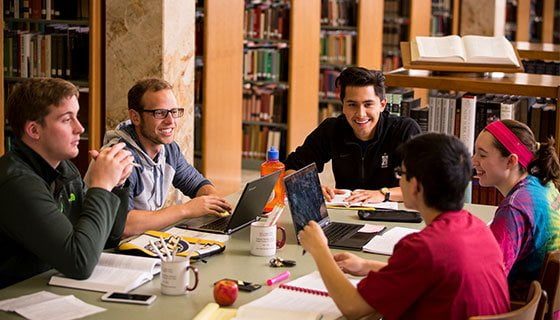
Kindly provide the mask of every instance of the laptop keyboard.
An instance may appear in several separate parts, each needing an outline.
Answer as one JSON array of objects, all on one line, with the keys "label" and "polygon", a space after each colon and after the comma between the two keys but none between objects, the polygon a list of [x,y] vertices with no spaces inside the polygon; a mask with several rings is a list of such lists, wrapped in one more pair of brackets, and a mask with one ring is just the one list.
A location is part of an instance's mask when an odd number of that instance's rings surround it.
[{"label": "laptop keyboard", "polygon": [[226,217],[224,217],[213,221],[209,223],[202,226],[201,228],[211,230],[216,230],[220,231],[225,230],[228,224],[230,216]]},{"label": "laptop keyboard", "polygon": [[338,223],[331,223],[325,227],[324,231],[327,238],[330,244],[335,243],[341,239],[345,236],[349,234],[353,234],[363,226],[361,225],[352,224]]}]

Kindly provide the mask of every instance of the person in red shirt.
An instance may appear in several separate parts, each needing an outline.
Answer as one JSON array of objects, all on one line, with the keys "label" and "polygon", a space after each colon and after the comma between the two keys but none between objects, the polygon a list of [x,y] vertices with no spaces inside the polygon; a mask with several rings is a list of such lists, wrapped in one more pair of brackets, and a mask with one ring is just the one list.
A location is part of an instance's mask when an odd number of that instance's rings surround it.
[{"label": "person in red shirt", "polygon": [[[332,255],[328,249],[327,240],[318,224],[312,220],[298,235],[301,244],[313,257],[330,295],[343,314],[350,320],[377,312],[382,314],[385,319],[466,319],[471,316],[501,314],[509,311],[509,300],[507,280],[501,251],[493,235],[484,222],[463,209],[464,193],[471,175],[472,167],[470,156],[466,148],[457,138],[441,134],[430,133],[415,137],[400,148],[403,161],[395,170],[402,191],[405,207],[419,211],[427,225],[424,229],[405,237],[395,246],[393,254],[386,263],[364,259],[346,252]],[[366,277],[355,288],[347,279],[343,272]]]}]

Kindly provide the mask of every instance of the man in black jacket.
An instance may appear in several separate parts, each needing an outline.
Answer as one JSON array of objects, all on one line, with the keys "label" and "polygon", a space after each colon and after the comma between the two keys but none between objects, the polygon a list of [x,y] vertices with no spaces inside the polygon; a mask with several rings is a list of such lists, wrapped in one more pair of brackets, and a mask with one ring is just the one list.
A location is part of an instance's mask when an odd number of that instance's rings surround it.
[{"label": "man in black jacket", "polygon": [[331,160],[336,187],[323,186],[323,192],[327,201],[331,200],[334,195],[343,193],[342,189],[355,190],[345,201],[352,202],[363,202],[402,201],[402,194],[392,170],[402,162],[396,151],[398,146],[420,132],[420,127],[413,119],[391,115],[385,109],[386,102],[385,98],[384,77],[381,71],[372,71],[359,67],[350,67],[341,72],[335,83],[340,89],[343,115],[336,118],[329,118],[322,122],[306,139],[304,143],[288,156],[285,162],[287,170],[297,170],[315,161],[320,173],[325,163]]},{"label": "man in black jacket", "polygon": [[78,109],[78,89],[72,84],[62,79],[46,78],[34,78],[17,85],[7,101],[7,118],[16,137],[14,148],[0,159],[0,202],[2,206],[0,217],[0,288],[10,285],[52,268],[56,269],[69,277],[80,279],[89,278],[106,244],[117,244],[123,230],[126,217],[128,195],[127,190],[115,187],[123,183],[131,172],[133,159],[123,143],[102,150],[89,152],[95,160],[89,170],[87,191],[76,167],[68,160],[77,156],[80,137],[84,130],[77,117]]}]

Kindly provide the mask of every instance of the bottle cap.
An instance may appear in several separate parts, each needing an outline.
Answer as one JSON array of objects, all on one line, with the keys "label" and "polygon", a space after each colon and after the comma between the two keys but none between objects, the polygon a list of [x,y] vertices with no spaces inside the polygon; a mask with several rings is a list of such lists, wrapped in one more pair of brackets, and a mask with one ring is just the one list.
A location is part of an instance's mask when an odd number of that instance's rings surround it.
[{"label": "bottle cap", "polygon": [[272,161],[278,161],[279,159],[279,151],[275,148],[277,147],[272,146],[268,151],[267,156],[267,160]]}]

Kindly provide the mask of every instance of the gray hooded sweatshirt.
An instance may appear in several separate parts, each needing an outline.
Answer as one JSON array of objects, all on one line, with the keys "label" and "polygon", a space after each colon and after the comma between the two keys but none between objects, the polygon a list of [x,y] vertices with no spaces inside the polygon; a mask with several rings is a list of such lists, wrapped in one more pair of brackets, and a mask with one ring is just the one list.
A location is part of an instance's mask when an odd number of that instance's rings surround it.
[{"label": "gray hooded sweatshirt", "polygon": [[201,187],[211,183],[186,161],[180,150],[180,148],[176,142],[164,145],[159,154],[153,160],[148,156],[140,142],[131,122],[127,120],[119,124],[115,130],[108,131],[104,138],[104,145],[109,146],[121,142],[125,142],[128,149],[132,152],[135,162],[141,165],[141,167],[134,167],[132,173],[128,179],[130,196],[129,205],[129,210],[135,209],[140,210],[157,210],[162,208],[166,198],[171,184],[187,196],[194,198]]}]

